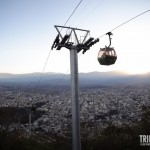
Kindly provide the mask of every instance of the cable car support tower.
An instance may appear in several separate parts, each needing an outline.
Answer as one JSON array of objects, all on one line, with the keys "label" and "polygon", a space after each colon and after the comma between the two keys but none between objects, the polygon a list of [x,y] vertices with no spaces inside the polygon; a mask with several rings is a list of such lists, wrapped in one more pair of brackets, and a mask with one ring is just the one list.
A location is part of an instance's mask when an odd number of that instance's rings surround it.
[{"label": "cable car support tower", "polygon": [[[89,35],[90,31],[88,30],[86,30],[75,28],[63,26],[59,26],[55,25],[54,27],[55,27],[58,33],[58,34],[55,39],[51,48],[51,49],[56,48],[56,50],[60,50],[63,46],[64,47],[70,50],[70,61],[71,79],[71,97],[72,121],[72,142],[73,150],[81,150],[80,131],[80,122],[79,105],[79,101],[78,94],[79,96],[78,79],[78,58],[77,54],[81,51],[83,52],[83,54],[88,50],[89,50],[91,46],[98,42],[99,42],[99,38],[95,39],[91,37],[87,40],[86,40]],[[77,32],[85,32],[82,42],[80,40],[78,34],[77,36]],[[67,31],[71,31],[67,34],[63,36],[61,32],[63,28],[64,29],[67,29]],[[75,40],[75,42],[72,42],[71,40],[73,35]]]}]

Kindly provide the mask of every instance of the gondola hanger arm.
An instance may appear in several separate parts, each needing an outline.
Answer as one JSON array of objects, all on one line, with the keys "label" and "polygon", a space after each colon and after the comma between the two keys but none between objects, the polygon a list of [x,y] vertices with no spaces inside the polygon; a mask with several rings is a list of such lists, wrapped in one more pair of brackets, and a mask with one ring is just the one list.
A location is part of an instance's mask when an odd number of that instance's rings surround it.
[{"label": "gondola hanger arm", "polygon": [[110,43],[108,47],[112,46],[111,45],[111,35],[114,35],[110,32],[109,32],[105,34],[109,36],[109,41]]}]

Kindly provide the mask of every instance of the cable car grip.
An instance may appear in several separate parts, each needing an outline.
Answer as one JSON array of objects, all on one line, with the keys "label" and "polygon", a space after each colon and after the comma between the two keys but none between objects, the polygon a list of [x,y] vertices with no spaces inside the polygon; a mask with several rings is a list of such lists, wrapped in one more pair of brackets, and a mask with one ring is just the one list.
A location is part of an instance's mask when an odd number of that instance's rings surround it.
[{"label": "cable car grip", "polygon": [[109,32],[105,34],[109,36],[109,41],[110,43],[108,47],[112,46],[111,45],[111,35],[114,35],[110,32]]}]

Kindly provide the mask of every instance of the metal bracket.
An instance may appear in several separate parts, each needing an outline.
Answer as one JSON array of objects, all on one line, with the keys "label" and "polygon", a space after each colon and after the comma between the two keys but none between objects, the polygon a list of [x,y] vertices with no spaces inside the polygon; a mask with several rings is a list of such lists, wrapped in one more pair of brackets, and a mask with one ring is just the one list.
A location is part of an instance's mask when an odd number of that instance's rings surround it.
[{"label": "metal bracket", "polygon": [[[72,46],[76,46],[76,47],[78,51],[78,52],[85,49],[89,49],[86,47],[88,46],[84,44],[87,42],[85,42],[88,35],[89,35],[90,31],[88,30],[81,29],[77,28],[62,26],[54,25],[54,26],[56,29],[58,33],[58,34],[56,38],[53,43],[52,48],[52,49],[55,48],[58,50],[59,50],[63,47],[65,47],[69,49],[73,48],[72,47]],[[80,41],[78,36],[76,32],[77,31],[81,31],[85,32],[85,34],[82,42]],[[69,34],[70,35],[65,35],[65,36],[61,34],[62,29],[65,29],[63,28],[70,30],[71,30]],[[73,34],[75,38],[75,42],[70,41],[70,39]],[[68,40],[63,39],[67,36],[70,36],[66,39]],[[64,41],[66,42],[61,42]]]},{"label": "metal bracket", "polygon": [[110,43],[108,47],[112,46],[111,45],[111,37],[110,36],[113,35],[111,32],[109,32],[105,34],[109,36],[109,43],[110,41]]}]

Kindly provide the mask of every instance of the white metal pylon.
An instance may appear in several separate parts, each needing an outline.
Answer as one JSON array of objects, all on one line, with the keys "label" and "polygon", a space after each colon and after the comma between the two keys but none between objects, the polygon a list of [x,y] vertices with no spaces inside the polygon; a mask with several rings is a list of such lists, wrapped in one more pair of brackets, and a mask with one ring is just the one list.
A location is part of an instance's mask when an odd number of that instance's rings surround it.
[{"label": "white metal pylon", "polygon": [[[58,33],[58,34],[55,39],[51,48],[51,49],[56,48],[56,50],[60,50],[63,46],[64,47],[70,50],[70,61],[71,79],[71,96],[72,100],[71,101],[72,105],[71,110],[72,108],[72,142],[73,150],[81,150],[81,146],[80,131],[80,123],[79,100],[78,95],[79,95],[78,76],[78,60],[77,53],[83,50],[83,53],[90,49],[91,46],[99,41],[99,39],[95,39],[91,37],[87,40],[86,39],[88,35],[91,32],[88,30],[86,30],[75,28],[63,26],[59,26],[55,25],[54,27],[55,27]],[[80,31],[85,33],[82,41],[78,39],[77,31]],[[63,36],[61,32],[64,28],[71,31],[70,32],[70,33]],[[74,35],[75,39],[75,42],[70,41],[72,35]]]}]

